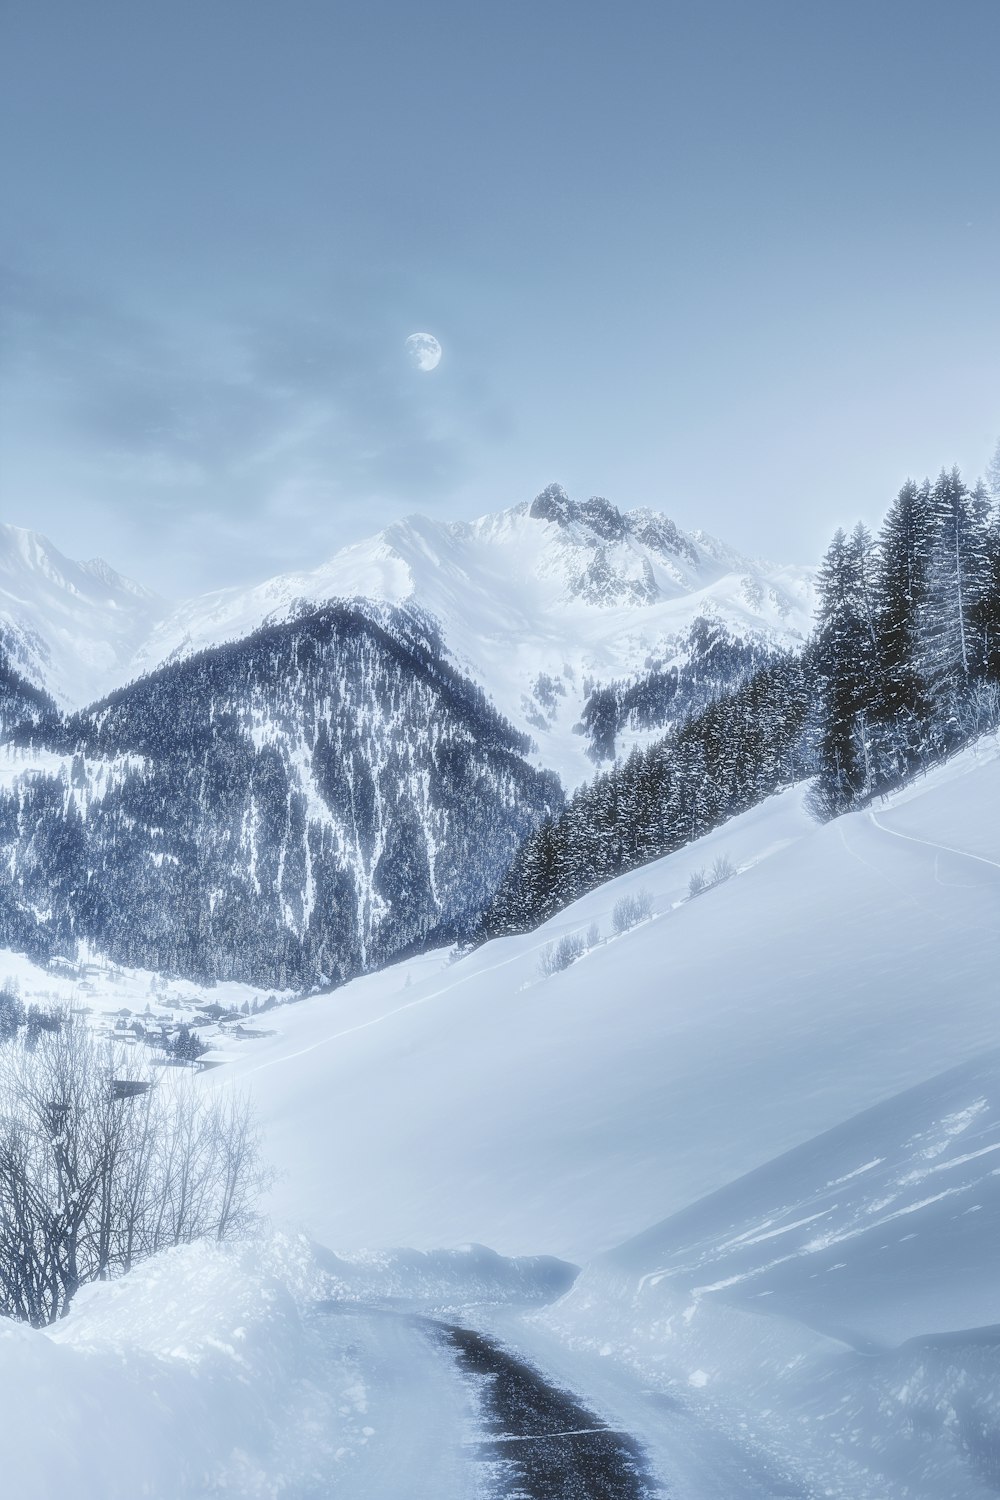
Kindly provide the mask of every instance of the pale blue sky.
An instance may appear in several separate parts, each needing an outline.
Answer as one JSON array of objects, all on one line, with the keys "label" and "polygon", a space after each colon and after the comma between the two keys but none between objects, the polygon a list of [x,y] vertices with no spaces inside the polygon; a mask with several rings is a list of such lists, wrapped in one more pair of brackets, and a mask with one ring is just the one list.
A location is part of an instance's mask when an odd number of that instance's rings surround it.
[{"label": "pale blue sky", "polygon": [[[998,1],[717,0],[713,3],[423,0],[4,0],[0,15],[3,326],[0,353],[0,515],[39,528],[74,556],[95,553],[173,595],[311,563],[408,510],[467,517],[530,497],[549,480],[629,506],[645,503],[778,559],[812,560],[836,524],[878,518],[904,476],[957,462],[972,473],[983,468],[1000,432],[1000,10]],[[433,375],[409,368],[402,341],[421,328],[437,334],[446,352]]]}]

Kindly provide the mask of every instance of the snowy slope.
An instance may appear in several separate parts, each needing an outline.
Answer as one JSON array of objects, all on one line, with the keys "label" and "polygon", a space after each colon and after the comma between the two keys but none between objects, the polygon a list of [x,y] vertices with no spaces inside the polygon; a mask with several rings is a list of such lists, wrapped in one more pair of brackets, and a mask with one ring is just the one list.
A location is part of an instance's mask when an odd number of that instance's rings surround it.
[{"label": "snowy slope", "polygon": [[[474,1494],[468,1409],[454,1371],[405,1315],[414,1305],[455,1306],[586,1400],[599,1419],[639,1440],[664,1491],[697,1500],[989,1500],[1000,1446],[1000,1305],[994,1273],[1000,1185],[1000,742],[980,743],[879,807],[818,828],[803,813],[800,791],[782,794],[684,850],[591,894],[536,934],[495,942],[459,960],[434,952],[267,1016],[276,1035],[222,1045],[231,1066],[205,1075],[206,1087],[248,1086],[263,1116],[268,1154],[286,1173],[271,1195],[272,1210],[344,1253],[313,1260],[287,1236],[273,1253],[195,1249],[152,1262],[116,1285],[86,1291],[65,1323],[50,1334],[0,1326],[0,1399],[13,1418],[6,1465],[31,1500],[73,1487],[82,1497],[213,1493],[452,1498]],[[446,1255],[420,1253],[473,1238],[500,1250],[590,1262],[561,1301],[525,1319],[515,1303],[541,1300],[569,1276],[551,1261],[503,1262],[477,1248]],[[537,960],[555,936],[595,925],[600,940],[567,971],[542,979]],[[613,938],[614,900],[643,887],[653,895],[653,919]],[[736,877],[688,900],[688,877],[722,854],[738,865]],[[21,1442],[55,1405],[65,1414],[53,1443]],[[344,1304],[320,1326],[308,1299],[329,1294]]]},{"label": "snowy slope", "polygon": [[682,660],[690,624],[699,616],[720,622],[734,635],[775,645],[798,644],[810,630],[814,596],[807,570],[750,561],[703,534],[683,534],[667,518],[650,511],[621,512],[604,500],[575,504],[553,487],[537,500],[469,523],[448,523],[411,515],[371,539],[349,546],[313,571],[281,575],[249,590],[229,589],[180,605],[153,631],[129,664],[131,676],[199,649],[245,635],[266,621],[277,621],[336,596],[418,605],[437,621],[457,665],[485,688],[503,714],[538,742],[540,762],[572,785],[593,772],[580,736],[573,732],[590,687]]},{"label": "snowy slope", "polygon": [[652,1301],[680,1297],[688,1324],[706,1299],[803,1322],[866,1350],[897,1345],[912,1338],[985,1323],[1000,1325],[1000,1290],[993,1251],[1000,1223],[1000,1054],[996,1048],[980,1059],[958,1066],[859,1115],[655,1227],[614,1252],[609,1262],[637,1278],[638,1289]]},{"label": "snowy slope", "polygon": [[[662,1222],[589,1266],[565,1299],[518,1335],[541,1357],[572,1364],[577,1381],[595,1354],[619,1397],[649,1387],[723,1431],[751,1433],[757,1449],[780,1457],[784,1467],[821,1494],[871,1500],[894,1497],[969,1500],[995,1493],[996,1456],[1000,1443],[1000,1304],[995,1251],[1000,1216],[1000,1050],[994,1049],[850,1119]],[[629,1425],[640,1432],[649,1415],[633,1400]]]},{"label": "snowy slope", "polygon": [[165,605],[152,592],[118,574],[99,558],[80,563],[65,558],[46,538],[28,530],[0,523],[0,647],[17,671],[64,706],[78,706],[101,694],[110,682],[118,679],[143,639],[165,611]]},{"label": "snowy slope", "polygon": [[[852,815],[822,827],[809,823],[795,790],[772,800],[692,846],[589,895],[534,935],[495,941],[451,966],[431,954],[279,1013],[280,1035],[260,1042],[235,1065],[258,1099],[273,1156],[288,1167],[273,1206],[330,1245],[437,1245],[477,1239],[505,1253],[551,1253],[581,1263],[856,1113],[1000,1043],[996,975],[1000,952],[1000,759],[995,743],[977,747],[877,812]],[[549,939],[597,922],[603,942],[565,972],[541,980],[537,962]],[[620,893],[644,887],[654,895],[654,919],[610,942],[612,906]],[[737,877],[693,900],[684,900],[690,873],[725,854],[741,868]],[[975,857],[939,848],[948,829],[958,829],[977,822]]]}]

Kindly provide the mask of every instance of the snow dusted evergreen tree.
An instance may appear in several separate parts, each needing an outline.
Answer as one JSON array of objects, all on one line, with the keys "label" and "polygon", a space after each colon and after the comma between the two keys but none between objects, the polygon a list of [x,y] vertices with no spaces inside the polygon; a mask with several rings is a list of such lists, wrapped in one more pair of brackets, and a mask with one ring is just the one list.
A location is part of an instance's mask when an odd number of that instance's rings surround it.
[{"label": "snow dusted evergreen tree", "polygon": [[994,502],[1000,505],[1000,441],[998,441],[993,455],[987,467],[986,479],[988,488]]},{"label": "snow dusted evergreen tree", "polygon": [[868,532],[859,526],[849,539],[838,529],[817,576],[820,598],[815,654],[823,720],[818,747],[821,797],[829,813],[845,808],[872,786],[871,721],[877,709],[879,670],[874,629],[874,604],[871,594],[871,544]]},{"label": "snow dusted evergreen tree", "polygon": [[931,730],[936,745],[945,749],[957,742],[962,732],[962,703],[975,679],[983,673],[977,638],[976,619],[988,580],[988,502],[982,487],[970,492],[964,484],[957,468],[941,473],[930,494],[933,537],[930,557],[929,584],[919,613],[920,665],[930,702]]},{"label": "snow dusted evergreen tree", "polygon": [[899,780],[920,755],[928,709],[920,667],[920,613],[927,597],[934,532],[928,481],[921,486],[907,479],[886,517],[879,536],[876,613],[882,699],[878,716],[882,769],[889,781]]},{"label": "snow dusted evergreen tree", "polygon": [[982,578],[977,601],[973,609],[973,625],[976,655],[985,684],[994,688],[1000,683],[1000,505],[989,518],[985,527]]},{"label": "snow dusted evergreen tree", "polygon": [[950,751],[997,720],[1000,677],[1000,524],[984,484],[967,488],[956,468],[919,487],[907,480],[887,516],[874,552],[862,527],[848,538],[838,531],[819,574],[820,606],[814,650],[822,705],[815,806],[822,814],[835,814],[899,783],[915,769]]}]

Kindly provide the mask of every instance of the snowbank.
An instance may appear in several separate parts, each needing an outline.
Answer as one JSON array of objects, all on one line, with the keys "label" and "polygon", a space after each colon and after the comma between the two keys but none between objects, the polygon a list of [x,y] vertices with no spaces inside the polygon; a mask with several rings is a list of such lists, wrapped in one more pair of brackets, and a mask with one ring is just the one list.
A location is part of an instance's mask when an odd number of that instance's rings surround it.
[{"label": "snowbank", "polygon": [[964,1500],[995,1493],[995,1463],[1000,1444],[1000,1295],[995,1272],[1000,1213],[1000,1053],[996,1052],[896,1097],[778,1159],[656,1226],[588,1267],[565,1300],[538,1316],[538,1323],[580,1355],[588,1351],[702,1416],[717,1430],[748,1433],[760,1450],[825,1493],[859,1500],[963,1495]]},{"label": "snowbank", "polygon": [[442,1315],[474,1304],[527,1306],[554,1301],[571,1288],[578,1268],[549,1256],[502,1257],[484,1245],[472,1244],[460,1247],[426,1252],[412,1250],[364,1251],[340,1256],[317,1247],[316,1258],[329,1282],[331,1297],[377,1305],[386,1303]]},{"label": "snowbank", "polygon": [[0,1408],[3,1412],[5,1490],[20,1500],[49,1500],[60,1494],[79,1500],[173,1500],[182,1495],[276,1495],[306,1474],[331,1470],[363,1432],[363,1380],[346,1349],[318,1345],[304,1312],[327,1285],[305,1241],[279,1237],[265,1244],[235,1248],[201,1243],[161,1254],[117,1282],[84,1288],[64,1322],[43,1332],[7,1322],[0,1324]]},{"label": "snowbank", "polygon": [[[41,1331],[0,1320],[0,1376],[5,1492],[22,1500],[138,1500],[174,1500],[223,1494],[244,1497],[386,1494],[380,1475],[402,1472],[410,1442],[432,1445],[448,1428],[448,1451],[462,1454],[464,1397],[449,1356],[412,1319],[384,1314],[419,1309],[422,1313],[475,1304],[539,1304],[565,1292],[577,1270],[543,1256],[510,1262],[479,1245],[428,1255],[405,1251],[341,1258],[296,1236],[280,1235],[244,1246],[191,1245],[156,1256],[116,1282],[89,1286],[79,1293],[66,1320]],[[429,1492],[435,1500],[432,1454],[428,1458]],[[448,1410],[449,1421],[436,1430],[433,1417]]]}]

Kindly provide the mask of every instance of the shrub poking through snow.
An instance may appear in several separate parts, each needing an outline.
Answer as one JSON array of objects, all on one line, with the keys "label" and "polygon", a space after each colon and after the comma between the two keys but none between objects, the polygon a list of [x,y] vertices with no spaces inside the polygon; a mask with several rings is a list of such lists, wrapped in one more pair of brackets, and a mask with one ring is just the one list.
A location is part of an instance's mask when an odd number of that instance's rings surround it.
[{"label": "shrub poking through snow", "polygon": [[631,892],[624,895],[615,903],[612,914],[612,923],[615,933],[619,935],[634,927],[651,916],[653,909],[652,898],[648,891],[643,889],[636,892]]},{"label": "shrub poking through snow", "polygon": [[564,936],[543,950],[539,963],[539,968],[543,977],[547,977],[566,969],[586,951],[586,945],[583,936],[577,932]]},{"label": "shrub poking through snow", "polygon": [[167,1083],[134,1050],[100,1040],[82,1024],[69,1018],[60,1027],[9,1040],[0,1053],[0,1314],[41,1326],[61,1317],[81,1284],[114,1277],[156,1251],[204,1237],[223,1240],[241,1236],[257,1225],[256,1200],[268,1177],[260,1164],[257,1130],[247,1101],[228,1091],[205,1092],[173,1075]]},{"label": "shrub poking through snow", "polygon": [[694,897],[706,890],[731,878],[737,873],[736,867],[728,856],[721,855],[716,857],[708,872],[703,869],[693,871],[689,879],[688,890],[689,897]]}]

